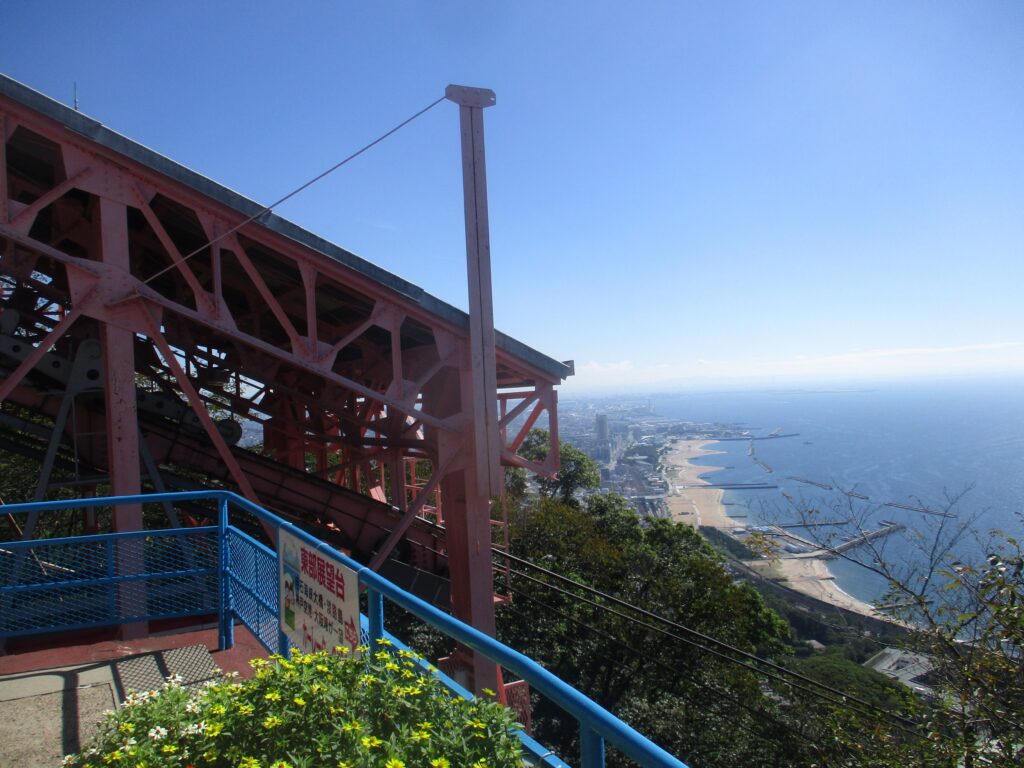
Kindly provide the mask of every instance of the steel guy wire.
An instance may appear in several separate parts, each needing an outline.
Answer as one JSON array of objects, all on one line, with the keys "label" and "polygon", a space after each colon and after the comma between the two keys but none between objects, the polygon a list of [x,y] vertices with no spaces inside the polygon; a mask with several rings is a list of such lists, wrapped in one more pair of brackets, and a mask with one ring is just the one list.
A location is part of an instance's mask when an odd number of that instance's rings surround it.
[{"label": "steel guy wire", "polygon": [[375,139],[349,155],[343,159],[256,213],[195,249],[181,259],[180,263],[173,263],[143,281],[144,285],[187,261],[215,243],[229,236],[248,224],[260,218],[275,208],[319,181],[386,139],[433,108],[447,98],[442,96]]},{"label": "steel guy wire", "polygon": [[[692,640],[673,633],[572,593],[513,569],[514,574],[618,616],[626,620],[673,638],[730,662],[744,667],[761,675],[816,696],[832,703],[843,703],[854,702],[869,711],[857,710],[864,714],[880,715],[905,724],[896,726],[908,731],[907,726],[913,728],[918,725],[913,720],[880,708],[868,702],[729,644],[632,604],[507,553],[501,553],[518,562],[525,564],[584,590],[661,622],[772,669],[777,670],[777,674]],[[838,701],[814,689],[815,688],[837,695],[844,701]],[[790,676],[808,685],[802,685],[783,676]],[[915,731],[911,731],[914,735],[921,736]]]}]

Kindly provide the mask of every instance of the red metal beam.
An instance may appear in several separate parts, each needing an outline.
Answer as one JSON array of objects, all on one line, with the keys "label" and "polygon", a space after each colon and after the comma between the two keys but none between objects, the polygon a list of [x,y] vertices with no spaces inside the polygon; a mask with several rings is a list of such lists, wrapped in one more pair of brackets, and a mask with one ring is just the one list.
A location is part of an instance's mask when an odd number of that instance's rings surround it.
[{"label": "red metal beam", "polygon": [[72,308],[50,332],[37,344],[33,350],[0,385],[0,403],[6,400],[14,389],[21,381],[41,360],[50,349],[68,330],[81,313],[84,302]]},{"label": "red metal beam", "polygon": [[[271,218],[272,228],[247,218],[247,202],[234,209],[232,199],[165,162],[146,164],[144,152],[121,152],[130,142],[103,144],[74,131],[75,115],[60,120],[0,96],[0,131],[20,152],[0,152],[0,233],[11,240],[0,270],[20,281],[11,301],[33,304],[24,320],[54,329],[44,334],[43,349],[66,334],[74,341],[99,335],[119,376],[110,410],[122,423],[108,425],[109,438],[137,423],[136,414],[117,397],[128,397],[125,373],[130,367],[154,381],[178,419],[187,416],[211,439],[213,448],[160,414],[145,414],[150,446],[159,461],[189,461],[223,479],[226,471],[246,496],[275,494],[298,507],[309,504],[295,486],[304,471],[321,508],[309,511],[309,519],[328,520],[345,494],[323,493],[323,474],[355,491],[364,483],[366,509],[359,521],[337,522],[363,551],[389,549],[403,534],[423,544],[420,515],[432,503],[448,527],[428,534],[446,537],[456,613],[484,631],[493,631],[493,604],[490,586],[490,499],[501,487],[500,463],[523,463],[504,443],[504,431],[526,413],[531,427],[546,409],[554,441],[557,437],[555,385],[559,379],[531,356],[497,347],[492,317],[482,111],[494,101],[490,92],[455,88],[464,142],[464,182],[471,317],[467,328],[460,314],[395,278],[375,280],[375,269]],[[273,479],[264,478],[269,461],[227,446],[208,411],[225,407],[233,418],[263,423],[266,451],[279,450]],[[110,222],[136,216],[149,226],[131,228],[117,244],[105,243],[88,212],[98,208]],[[429,456],[434,472],[428,484],[404,480],[407,460]],[[28,365],[19,359],[17,381],[0,385],[26,403],[46,403],[26,394]],[[44,210],[52,213],[53,228],[32,228],[33,238],[6,222],[9,212],[25,227]],[[384,468],[391,467],[391,499],[406,510],[402,516],[371,501],[386,498]],[[477,686],[493,686],[494,669],[474,663]],[[234,391],[222,390],[207,375],[216,368],[235,382]],[[199,244],[244,222],[239,231],[203,250]],[[497,401],[522,400],[499,419]],[[6,160],[31,153],[43,146],[31,164]],[[162,269],[168,276],[144,285],[144,278]],[[176,243],[200,255],[186,261]],[[109,461],[124,466],[133,463],[125,456]],[[73,187],[89,196],[65,194]],[[523,391],[497,393],[497,386]]]}]

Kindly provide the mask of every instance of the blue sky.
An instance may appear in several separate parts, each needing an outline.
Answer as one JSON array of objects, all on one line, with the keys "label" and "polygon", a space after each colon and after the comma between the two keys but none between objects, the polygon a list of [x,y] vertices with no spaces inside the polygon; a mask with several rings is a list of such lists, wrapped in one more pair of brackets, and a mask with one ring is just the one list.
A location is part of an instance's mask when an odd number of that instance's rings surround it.
[{"label": "blue sky", "polygon": [[[485,113],[497,327],[558,359],[575,359],[579,374],[565,391],[967,374],[1024,375],[1024,2],[305,2],[34,2],[6,4],[0,71],[66,103],[76,81],[82,110],[110,127],[260,202],[271,202],[438,97],[450,82],[493,88],[499,103]],[[460,307],[467,306],[457,107],[445,103],[333,176],[284,205],[278,212]]]}]

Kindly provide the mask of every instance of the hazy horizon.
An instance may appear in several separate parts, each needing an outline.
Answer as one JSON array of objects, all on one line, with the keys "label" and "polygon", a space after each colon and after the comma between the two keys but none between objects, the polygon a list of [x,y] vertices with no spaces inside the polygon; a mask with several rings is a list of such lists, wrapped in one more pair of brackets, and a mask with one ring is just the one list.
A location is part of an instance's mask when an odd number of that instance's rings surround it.
[{"label": "hazy horizon", "polygon": [[564,385],[560,388],[560,399],[564,401],[599,399],[654,397],[661,395],[779,392],[841,392],[950,386],[958,388],[999,385],[1020,385],[1024,393],[1024,373],[1016,372],[990,374],[966,372],[954,374],[879,377],[866,375],[858,377],[782,376],[763,378],[754,377],[710,380],[694,378],[624,387],[615,386],[583,388]]}]

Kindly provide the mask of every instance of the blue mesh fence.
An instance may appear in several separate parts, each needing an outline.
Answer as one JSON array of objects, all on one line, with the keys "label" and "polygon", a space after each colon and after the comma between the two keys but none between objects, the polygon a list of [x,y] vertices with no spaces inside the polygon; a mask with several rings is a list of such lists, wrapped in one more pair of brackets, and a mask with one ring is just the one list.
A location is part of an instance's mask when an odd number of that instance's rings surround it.
[{"label": "blue mesh fence", "polygon": [[231,604],[233,611],[266,648],[278,651],[279,631],[278,611],[279,607],[279,583],[277,554],[248,535],[230,526],[227,531],[228,553],[227,574],[230,586]]},{"label": "blue mesh fence", "polygon": [[125,622],[214,613],[218,611],[218,549],[216,528],[194,528],[7,543],[0,544],[0,637],[47,631],[95,627]]},{"label": "blue mesh fence", "polygon": [[[232,647],[232,616],[237,616],[269,650],[283,651],[278,621],[279,583],[277,553],[227,523],[229,504],[326,552],[357,572],[360,584],[367,589],[369,615],[361,617],[361,641],[384,636],[383,603],[385,597],[457,641],[514,672],[573,716],[580,725],[583,766],[604,766],[604,737],[642,765],[686,768],[682,764],[528,658],[416,598],[374,572],[336,552],[302,530],[234,494],[220,490],[10,505],[5,509],[12,514],[123,503],[180,502],[216,499],[220,507],[218,526],[0,543],[0,638],[43,632],[105,626],[136,621],[210,614],[219,615],[219,647]],[[531,739],[521,736],[526,747],[546,766],[566,765]],[[461,695],[471,695],[446,678],[441,678]]]}]

